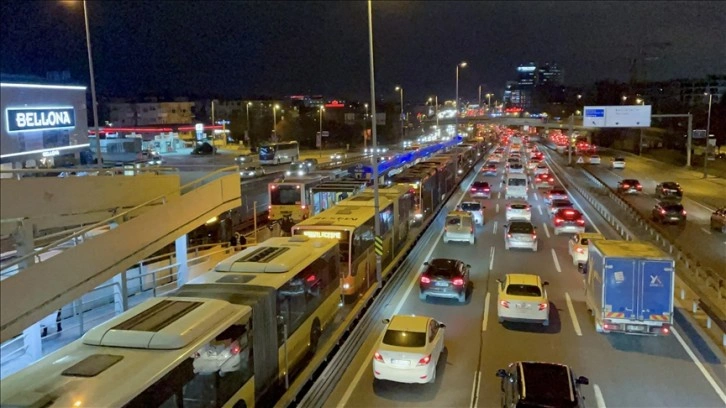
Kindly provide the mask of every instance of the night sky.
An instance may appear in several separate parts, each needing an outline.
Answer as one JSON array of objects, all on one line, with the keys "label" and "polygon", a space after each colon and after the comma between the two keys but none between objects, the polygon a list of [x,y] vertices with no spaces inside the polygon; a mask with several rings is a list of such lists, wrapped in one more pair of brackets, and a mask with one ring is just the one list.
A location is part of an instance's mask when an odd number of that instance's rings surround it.
[{"label": "night sky", "polygon": [[[419,102],[436,93],[440,99],[453,98],[455,64],[464,59],[470,64],[461,74],[461,96],[475,99],[479,83],[500,95],[506,80],[514,78],[517,64],[530,61],[557,61],[565,70],[566,85],[586,85],[607,77],[627,81],[629,61],[641,43],[670,42],[672,46],[651,52],[663,58],[646,63],[648,80],[655,80],[726,73],[726,2],[469,2],[435,1],[427,2],[375,2],[373,6],[376,59],[377,93],[380,98],[397,99],[393,85],[402,84],[407,101]],[[193,94],[234,98],[260,95],[323,94],[330,97],[366,98],[369,91],[366,2],[338,2],[92,1],[88,2],[98,93],[132,96],[142,93]],[[68,69],[78,82],[87,83],[87,64],[82,3],[56,0],[31,1],[2,1],[0,71],[10,74],[32,74],[44,76],[46,71]]]}]

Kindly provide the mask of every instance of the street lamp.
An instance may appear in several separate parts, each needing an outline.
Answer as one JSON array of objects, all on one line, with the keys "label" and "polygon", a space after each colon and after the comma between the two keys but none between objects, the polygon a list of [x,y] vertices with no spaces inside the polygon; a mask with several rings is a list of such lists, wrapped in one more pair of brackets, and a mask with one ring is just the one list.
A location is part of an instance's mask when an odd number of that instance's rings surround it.
[{"label": "street lamp", "polygon": [[[374,58],[373,35],[372,6],[372,0],[368,0],[367,4],[368,18],[369,56],[370,83],[372,116],[372,148],[371,163],[373,170],[374,208],[374,228],[375,238],[379,239],[381,230],[379,208],[379,182],[378,178],[377,147],[376,116],[375,79]],[[379,289],[382,285],[382,269],[381,254],[376,251],[376,276]]]},{"label": "street lamp", "polygon": [[276,129],[276,110],[280,108],[279,104],[275,104],[272,108],[273,114],[273,124],[272,128],[273,138],[274,139],[273,142],[277,142]]},{"label": "street lamp", "polygon": [[319,118],[320,142],[319,149],[322,150],[323,122],[323,113],[325,110],[324,106],[321,106],[319,110]]},{"label": "street lamp", "polygon": [[368,112],[369,104],[365,102],[364,106],[365,110],[364,123],[364,132],[363,137],[364,135],[364,153],[367,152],[367,129],[368,124],[367,120],[368,116]]},{"label": "street lamp", "polygon": [[644,100],[640,98],[636,98],[635,102],[640,105],[644,105]]},{"label": "street lamp", "polygon": [[481,83],[478,87],[478,100],[479,108],[481,108],[482,98],[482,86]]},{"label": "street lamp", "polygon": [[493,94],[489,93],[488,92],[485,96],[487,97],[487,109],[490,110],[491,100],[491,96],[493,96]]},{"label": "street lamp", "polygon": [[[437,129],[437,134],[438,132],[439,126],[438,107],[438,98],[436,94],[433,98],[435,110],[436,125]],[[432,102],[432,97],[429,97],[427,101]]]},{"label": "street lamp", "polygon": [[401,114],[400,118],[401,128],[401,138],[403,141],[404,131],[404,112],[403,95],[404,89],[400,86],[396,86],[394,91],[398,91],[400,94],[400,98]]},{"label": "street lamp", "polygon": [[246,128],[247,126],[246,133],[246,137],[245,139],[249,140],[250,126],[249,109],[252,104],[252,102],[247,102],[246,105]]},{"label": "street lamp", "polygon": [[709,148],[710,126],[711,111],[712,105],[712,100],[713,94],[709,92],[703,94],[709,97],[708,110],[707,120],[706,139],[706,144],[704,154],[704,171],[703,178],[707,178],[707,170],[708,156]]},{"label": "street lamp", "polygon": [[459,109],[458,105],[459,101],[459,68],[465,68],[468,64],[464,61],[463,61],[456,65],[456,82],[455,103],[454,101],[455,109],[455,137],[458,136],[458,129]]}]

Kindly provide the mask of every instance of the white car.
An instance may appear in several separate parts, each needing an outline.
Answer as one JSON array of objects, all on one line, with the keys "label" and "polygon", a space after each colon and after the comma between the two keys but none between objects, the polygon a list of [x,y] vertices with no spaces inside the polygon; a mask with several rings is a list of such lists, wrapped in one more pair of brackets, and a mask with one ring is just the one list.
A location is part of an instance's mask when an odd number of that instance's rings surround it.
[{"label": "white car", "polygon": [[374,353],[372,363],[374,378],[378,380],[386,380],[404,383],[434,383],[436,378],[436,367],[444,347],[444,339],[445,325],[430,317],[418,316],[395,315],[390,319],[382,321],[387,325],[383,337]]},{"label": "white car", "polygon": [[599,239],[605,239],[603,235],[598,233],[580,233],[575,235],[569,240],[568,247],[568,252],[572,258],[572,262],[575,266],[584,264],[588,259],[588,248],[590,240]]},{"label": "white car", "polygon": [[611,164],[611,168],[614,169],[624,169],[625,167],[625,159],[621,157],[617,157],[612,159]]},{"label": "white car", "polygon": [[543,163],[540,164],[536,166],[534,170],[534,175],[544,174],[548,174],[549,172],[549,168]]},{"label": "white car", "polygon": [[509,165],[508,170],[507,168],[508,173],[515,174],[524,174],[525,170],[523,165],[519,163],[513,163]]},{"label": "white car", "polygon": [[601,160],[600,156],[596,155],[591,155],[589,158],[589,163],[593,165],[597,165],[601,164]]},{"label": "white car", "polygon": [[548,282],[542,282],[538,275],[522,274],[507,274],[503,280],[497,279],[498,285],[498,294],[497,305],[498,321],[501,323],[505,321],[530,322],[537,322],[545,326],[549,326],[549,314],[550,308],[547,293],[543,286],[548,286]]},{"label": "white car", "polygon": [[445,222],[445,231],[443,235],[443,240],[445,244],[451,241],[458,241],[467,242],[473,246],[475,242],[475,231],[473,218],[468,212],[462,211],[452,211],[447,216]]},{"label": "white car", "polygon": [[260,166],[249,166],[240,170],[240,174],[241,178],[252,178],[260,176],[265,175],[265,170]]},{"label": "white car", "polygon": [[330,156],[330,160],[333,162],[339,162],[345,159],[346,154],[339,152],[337,152],[331,155]]},{"label": "white car", "polygon": [[505,249],[508,250],[511,248],[522,248],[531,249],[533,252],[537,252],[538,248],[538,241],[536,233],[536,228],[529,221],[513,221],[506,225],[505,226],[504,230]]},{"label": "white car", "polygon": [[531,222],[532,215],[531,206],[524,202],[513,202],[515,203],[508,204],[506,208],[506,221],[508,222],[512,220],[523,220]]},{"label": "white car", "polygon": [[482,206],[480,202],[474,201],[466,201],[461,203],[460,209],[469,213],[477,225],[484,225],[483,209],[486,208]]}]

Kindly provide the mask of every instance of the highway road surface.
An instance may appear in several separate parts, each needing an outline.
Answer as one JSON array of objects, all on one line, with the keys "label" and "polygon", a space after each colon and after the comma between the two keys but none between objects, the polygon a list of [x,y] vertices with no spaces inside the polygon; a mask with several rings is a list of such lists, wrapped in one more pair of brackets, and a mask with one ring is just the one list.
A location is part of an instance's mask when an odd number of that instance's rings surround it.
[{"label": "highway road surface", "polygon": [[[446,324],[446,351],[439,362],[436,382],[431,384],[414,385],[374,381],[371,360],[384,326],[379,322],[379,331],[368,337],[326,403],[326,407],[493,407],[500,403],[500,380],[495,376],[496,370],[518,360],[534,360],[569,364],[577,374],[589,377],[591,384],[582,388],[589,407],[726,407],[726,375],[721,357],[705,349],[687,319],[679,312],[672,335],[665,337],[646,337],[596,333],[584,300],[582,276],[572,264],[567,248],[568,235],[555,236],[541,194],[530,194],[529,202],[533,205],[533,223],[538,227],[539,249],[536,253],[526,250],[505,250],[503,241],[504,207],[507,202],[502,198],[499,183],[495,183],[495,191],[490,200],[484,200],[486,224],[477,228],[477,244],[452,243],[444,244],[441,238],[444,214],[440,214],[428,232],[438,237],[416,262],[420,264],[431,258],[448,257],[460,259],[472,266],[473,289],[466,304],[460,305],[454,300],[418,300],[418,274],[414,271],[377,319],[381,320],[395,314],[429,315]],[[497,279],[508,273],[536,273],[549,282],[548,291],[552,311],[550,327],[508,323],[500,324],[497,320]],[[582,198],[575,195],[574,199],[587,215],[588,230],[600,230],[607,238],[615,239],[617,235]],[[460,193],[454,195],[447,205],[449,210],[468,195]],[[471,183],[474,178],[470,177],[464,182]]]}]

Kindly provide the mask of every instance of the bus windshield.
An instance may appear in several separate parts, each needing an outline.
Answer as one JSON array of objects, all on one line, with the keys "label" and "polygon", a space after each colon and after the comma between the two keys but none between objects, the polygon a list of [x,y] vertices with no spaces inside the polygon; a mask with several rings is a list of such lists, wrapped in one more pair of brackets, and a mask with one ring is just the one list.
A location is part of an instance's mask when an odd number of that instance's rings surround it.
[{"label": "bus windshield", "polygon": [[294,205],[301,204],[301,190],[299,186],[293,185],[277,185],[275,189],[270,189],[270,205]]}]

